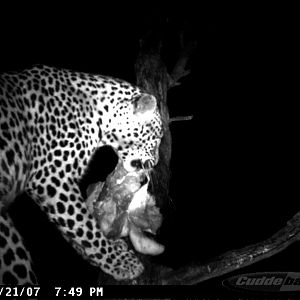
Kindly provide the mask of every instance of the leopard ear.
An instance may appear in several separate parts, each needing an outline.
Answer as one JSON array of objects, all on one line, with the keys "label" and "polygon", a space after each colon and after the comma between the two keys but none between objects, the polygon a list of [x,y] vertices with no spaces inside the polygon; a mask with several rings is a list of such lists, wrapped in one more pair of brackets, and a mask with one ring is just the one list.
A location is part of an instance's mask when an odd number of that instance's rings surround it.
[{"label": "leopard ear", "polygon": [[147,120],[151,119],[157,107],[157,102],[155,97],[149,94],[142,94],[135,98],[133,102],[134,110],[134,114],[138,117]]}]

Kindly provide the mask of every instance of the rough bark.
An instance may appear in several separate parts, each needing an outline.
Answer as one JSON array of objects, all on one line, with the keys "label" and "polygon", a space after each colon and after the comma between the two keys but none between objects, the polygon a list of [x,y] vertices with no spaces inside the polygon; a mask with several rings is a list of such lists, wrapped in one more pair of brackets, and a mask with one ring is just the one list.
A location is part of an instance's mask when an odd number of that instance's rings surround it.
[{"label": "rough bark", "polygon": [[135,64],[136,81],[137,85],[156,97],[163,123],[163,136],[159,151],[159,162],[154,171],[155,175],[152,178],[155,196],[159,206],[163,206],[164,202],[168,201],[168,197],[170,172],[169,163],[170,163],[172,142],[171,135],[169,128],[169,113],[167,103],[167,93],[170,79],[165,65],[160,58],[160,47],[157,45],[145,46],[145,42],[141,41],[141,47],[140,52]]}]

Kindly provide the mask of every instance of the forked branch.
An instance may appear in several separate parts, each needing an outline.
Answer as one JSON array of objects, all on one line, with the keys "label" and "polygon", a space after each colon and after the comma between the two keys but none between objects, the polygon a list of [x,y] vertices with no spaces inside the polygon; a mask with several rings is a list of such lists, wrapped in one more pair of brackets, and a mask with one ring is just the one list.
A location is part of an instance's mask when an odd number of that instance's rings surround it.
[{"label": "forked branch", "polygon": [[197,46],[197,42],[190,42],[185,46],[183,45],[183,41],[181,42],[182,48],[182,49],[178,59],[172,71],[169,75],[169,84],[168,88],[172,88],[172,87],[180,85],[180,79],[190,74],[191,71],[186,69],[187,68],[187,64],[192,54],[195,50]]}]

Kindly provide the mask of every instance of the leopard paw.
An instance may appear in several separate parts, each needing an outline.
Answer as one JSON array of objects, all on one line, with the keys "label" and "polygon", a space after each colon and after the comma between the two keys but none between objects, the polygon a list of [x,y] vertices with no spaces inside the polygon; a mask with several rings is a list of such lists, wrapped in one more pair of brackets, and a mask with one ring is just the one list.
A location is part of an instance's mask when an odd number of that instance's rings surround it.
[{"label": "leopard paw", "polygon": [[106,259],[106,263],[102,266],[103,271],[113,276],[117,280],[131,280],[138,277],[144,270],[144,266],[136,256],[132,250],[128,251],[118,251],[112,254]]}]

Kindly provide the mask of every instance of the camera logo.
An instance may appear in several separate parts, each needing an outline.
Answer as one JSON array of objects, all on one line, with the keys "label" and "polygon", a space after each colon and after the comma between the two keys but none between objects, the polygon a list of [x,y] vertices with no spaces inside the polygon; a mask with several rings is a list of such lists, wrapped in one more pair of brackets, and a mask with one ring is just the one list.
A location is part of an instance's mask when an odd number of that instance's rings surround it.
[{"label": "camera logo", "polygon": [[231,277],[226,279],[222,282],[223,286],[233,289],[253,291],[270,292],[283,292],[300,291],[300,273],[292,272],[264,272],[260,273],[254,273],[242,274]]}]

